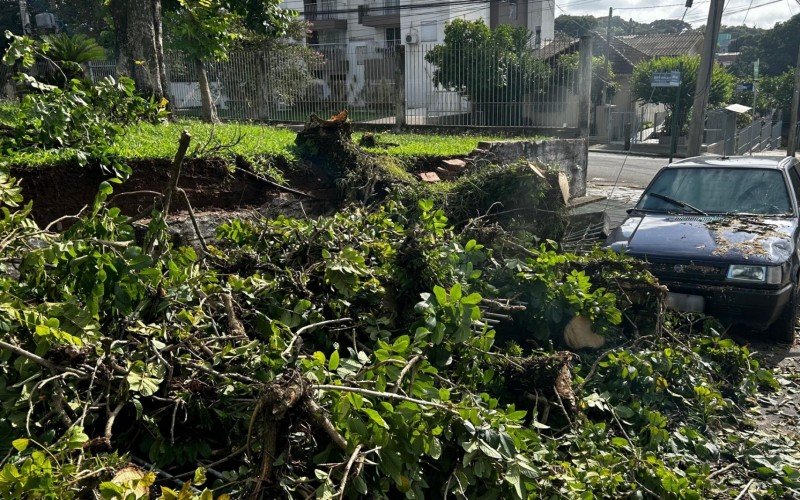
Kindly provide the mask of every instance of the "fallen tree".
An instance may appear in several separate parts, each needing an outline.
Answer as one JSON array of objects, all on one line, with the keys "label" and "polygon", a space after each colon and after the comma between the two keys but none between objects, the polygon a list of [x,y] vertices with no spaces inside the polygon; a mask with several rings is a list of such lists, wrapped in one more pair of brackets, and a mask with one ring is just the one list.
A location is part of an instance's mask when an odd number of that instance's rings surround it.
[{"label": "fallen tree", "polygon": [[[370,205],[351,204],[326,217],[230,220],[200,249],[172,245],[167,229],[170,200],[180,189],[180,153],[172,179],[139,240],[129,218],[106,204],[112,185],[102,184],[97,200],[62,234],[40,229],[31,222],[14,180],[0,175],[0,400],[4,417],[0,422],[0,493],[5,497],[142,497],[151,494],[167,498],[336,496],[417,497],[457,495],[465,497],[632,496],[668,498],[730,495],[747,483],[749,491],[768,496],[791,495],[799,480],[791,443],[749,432],[743,413],[758,389],[775,388],[776,380],[743,348],[689,319],[662,313],[663,289],[639,264],[600,249],[585,255],[564,254],[545,239],[558,233],[558,226],[524,224],[517,211],[501,214],[487,193],[493,185],[510,194],[509,179],[533,189],[532,200],[548,199],[548,177],[514,167],[487,177],[470,192],[466,180],[438,192],[388,189]],[[570,352],[564,348],[563,329],[583,322],[604,339],[605,351]],[[465,197],[488,209],[474,215],[462,206]]]}]

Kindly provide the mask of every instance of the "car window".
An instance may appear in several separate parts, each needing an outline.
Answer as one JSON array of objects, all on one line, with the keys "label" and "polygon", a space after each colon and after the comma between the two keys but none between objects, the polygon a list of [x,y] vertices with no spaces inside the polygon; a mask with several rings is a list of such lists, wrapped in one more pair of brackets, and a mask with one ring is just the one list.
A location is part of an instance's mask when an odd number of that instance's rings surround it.
[{"label": "car window", "polygon": [[793,213],[784,175],[777,169],[700,167],[690,168],[669,168],[662,171],[644,194],[637,207],[645,210],[662,211],[683,211],[692,212],[689,208],[664,199],[665,196],[708,213],[746,213],[764,215],[783,215]]}]

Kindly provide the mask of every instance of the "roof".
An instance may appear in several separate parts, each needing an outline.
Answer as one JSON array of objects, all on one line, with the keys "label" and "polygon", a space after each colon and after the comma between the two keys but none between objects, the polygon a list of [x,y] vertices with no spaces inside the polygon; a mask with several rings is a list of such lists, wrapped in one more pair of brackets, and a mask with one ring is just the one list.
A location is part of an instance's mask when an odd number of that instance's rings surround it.
[{"label": "roof", "polygon": [[703,33],[691,31],[678,34],[662,35],[642,35],[620,36],[616,38],[637,51],[649,57],[664,57],[684,55],[690,55],[698,53],[704,37]]},{"label": "roof", "polygon": [[[695,54],[699,52],[704,34],[695,32],[687,32],[682,34],[664,35],[648,35],[612,36],[610,42],[611,47],[610,56],[610,62],[615,73],[620,74],[630,74],[634,66],[642,61],[651,59],[655,57],[663,57]],[[536,55],[545,60],[577,50],[579,39],[573,39],[545,45],[536,51]],[[594,33],[595,55],[606,54],[606,38],[604,34],[599,32]]]},{"label": "roof", "polygon": [[727,106],[725,109],[732,112],[737,113],[745,113],[749,112],[752,108],[744,105],[738,104],[734,104]]},{"label": "roof", "polygon": [[789,157],[762,157],[740,156],[725,157],[715,156],[699,156],[676,161],[671,164],[666,168],[681,167],[727,167],[750,168],[768,168],[779,169],[784,167]]}]

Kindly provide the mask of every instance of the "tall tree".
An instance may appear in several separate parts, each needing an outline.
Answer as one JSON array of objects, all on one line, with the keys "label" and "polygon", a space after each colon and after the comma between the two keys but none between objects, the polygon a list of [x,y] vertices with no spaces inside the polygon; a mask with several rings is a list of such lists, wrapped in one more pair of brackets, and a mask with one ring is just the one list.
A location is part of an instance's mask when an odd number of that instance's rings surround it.
[{"label": "tall tree", "polygon": [[203,120],[209,122],[218,121],[208,78],[207,63],[211,61],[227,61],[229,51],[240,41],[253,34],[263,37],[279,37],[285,34],[294,13],[278,8],[279,0],[178,0],[178,8],[168,15],[175,45],[192,59],[197,73]]},{"label": "tall tree", "polygon": [[130,76],[136,82],[136,88],[140,93],[158,98],[165,98],[168,94],[166,72],[164,64],[162,26],[161,0],[109,0],[109,6],[116,32],[117,60],[117,74]]},{"label": "tall tree", "polygon": [[740,56],[733,64],[731,70],[736,74],[742,77],[752,76],[753,72],[753,63],[756,59],[760,59],[760,70],[763,75],[777,76],[794,67],[800,43],[800,13],[784,22],[776,23],[770,30],[754,31],[732,42],[729,51],[734,52],[740,52]]},{"label": "tall tree", "polygon": [[[696,84],[696,78],[700,61],[699,56],[680,56],[659,58],[641,62],[634,67],[631,82],[631,91],[634,97],[641,101],[662,104],[670,111],[670,123],[665,123],[665,127],[671,127],[676,96],[676,89],[669,87],[653,88],[651,84],[653,73],[659,72],[680,71],[682,75],[681,84],[678,90],[681,111],[677,116],[680,131],[683,126],[693,104]],[[711,88],[708,100],[710,106],[730,102],[733,96],[734,78],[721,66],[715,64],[712,74]]]},{"label": "tall tree", "polygon": [[481,111],[487,124],[498,123],[504,117],[516,120],[517,124],[524,124],[523,107],[519,104],[534,94],[547,92],[552,74],[551,68],[534,54],[530,47],[531,33],[524,28],[516,28],[504,24],[492,30],[482,20],[472,21],[457,19],[445,26],[444,44],[434,47],[425,56],[426,61],[436,67],[432,75],[434,84],[460,93],[474,104],[476,110]]},{"label": "tall tree", "polygon": [[598,20],[594,17],[590,15],[581,16],[565,15],[559,15],[554,21],[554,30],[559,33],[563,33],[576,38],[589,34],[598,26]]}]

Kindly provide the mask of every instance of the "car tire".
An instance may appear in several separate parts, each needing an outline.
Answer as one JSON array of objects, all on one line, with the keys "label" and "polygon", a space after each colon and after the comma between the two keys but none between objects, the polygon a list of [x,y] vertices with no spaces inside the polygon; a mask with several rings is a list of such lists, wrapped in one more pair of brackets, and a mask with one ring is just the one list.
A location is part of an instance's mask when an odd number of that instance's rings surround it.
[{"label": "car tire", "polygon": [[793,344],[798,317],[799,302],[798,293],[800,289],[800,285],[796,284],[789,299],[779,317],[770,327],[769,332],[772,339],[779,342],[784,343]]}]

